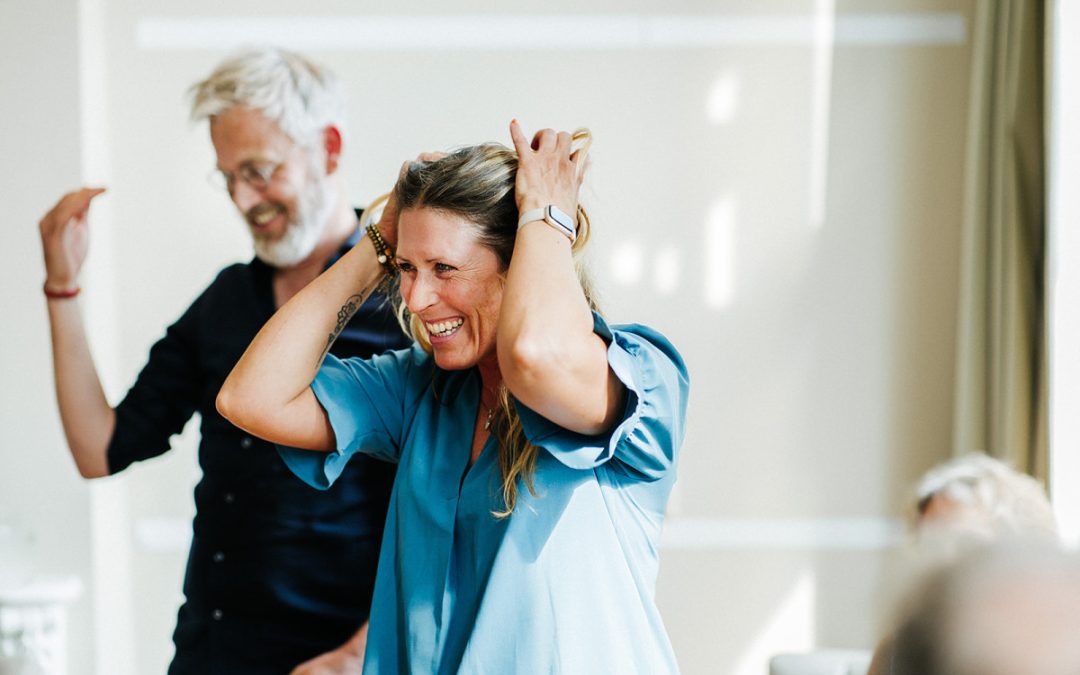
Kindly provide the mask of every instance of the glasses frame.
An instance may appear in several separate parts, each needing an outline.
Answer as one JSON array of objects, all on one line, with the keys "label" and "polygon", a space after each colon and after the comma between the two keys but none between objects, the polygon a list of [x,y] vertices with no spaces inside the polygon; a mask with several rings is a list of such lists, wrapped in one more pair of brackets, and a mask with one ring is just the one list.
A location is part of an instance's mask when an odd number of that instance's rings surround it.
[{"label": "glasses frame", "polygon": [[270,186],[279,169],[284,166],[285,162],[269,162],[257,163],[253,161],[249,161],[240,165],[236,172],[229,172],[216,168],[211,170],[207,178],[210,183],[219,189],[223,189],[231,195],[234,191],[238,180],[244,183],[259,193],[265,192]]}]

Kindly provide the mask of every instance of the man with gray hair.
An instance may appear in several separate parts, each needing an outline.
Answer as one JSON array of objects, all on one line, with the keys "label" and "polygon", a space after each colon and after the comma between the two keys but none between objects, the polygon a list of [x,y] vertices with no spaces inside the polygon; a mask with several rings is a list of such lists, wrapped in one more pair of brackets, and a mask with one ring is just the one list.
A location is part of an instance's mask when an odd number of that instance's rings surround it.
[{"label": "man with gray hair", "polygon": [[[89,349],[78,301],[78,275],[87,254],[89,204],[104,190],[87,188],[65,195],[40,223],[46,269],[45,291],[51,328],[57,397],[66,438],[81,476],[94,478],[118,473],[133,463],[163,454],[194,412],[201,414],[200,480],[195,489],[194,531],[174,640],[176,650],[169,675],[359,673],[381,535],[393,477],[393,467],[375,460],[350,463],[338,484],[326,492],[314,491],[290,475],[271,444],[252,437],[222,419],[213,405],[220,386],[253,337],[276,310],[359,240],[359,214],[348,202],[341,167],[344,114],[339,86],[331,73],[301,56],[276,49],[259,49],[230,58],[192,89],[192,119],[207,119],[217,159],[216,175],[243,217],[253,237],[255,259],[225,268],[154,346],[135,384],[115,408],[106,401]],[[331,351],[342,357],[370,355],[407,344],[383,296],[371,297],[342,330]]]}]

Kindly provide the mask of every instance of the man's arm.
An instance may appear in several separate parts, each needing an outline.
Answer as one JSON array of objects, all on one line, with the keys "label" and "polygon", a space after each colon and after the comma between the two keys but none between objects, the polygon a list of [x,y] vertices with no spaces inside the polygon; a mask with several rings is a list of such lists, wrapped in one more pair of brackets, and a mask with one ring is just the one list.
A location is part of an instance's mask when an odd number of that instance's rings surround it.
[{"label": "man's arm", "polygon": [[362,675],[364,655],[369,622],[365,622],[354,636],[339,648],[316,657],[301,664],[292,671],[289,675]]},{"label": "man's arm", "polygon": [[39,223],[46,268],[45,289],[53,296],[47,300],[52,342],[55,387],[60,414],[67,442],[80,474],[87,479],[108,475],[107,448],[115,426],[115,412],[108,404],[91,354],[77,297],[56,297],[78,291],[77,279],[88,249],[87,212],[91,200],[104,190],[86,188],[65,195]]}]

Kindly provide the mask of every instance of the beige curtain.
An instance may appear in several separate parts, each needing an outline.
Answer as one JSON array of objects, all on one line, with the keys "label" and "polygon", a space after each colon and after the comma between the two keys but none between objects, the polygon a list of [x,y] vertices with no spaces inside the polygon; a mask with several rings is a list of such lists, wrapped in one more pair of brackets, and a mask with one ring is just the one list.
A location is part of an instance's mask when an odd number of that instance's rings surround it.
[{"label": "beige curtain", "polygon": [[1044,269],[1046,230],[1046,193],[1044,185],[1044,0],[981,0],[975,3],[975,12],[963,228],[953,451],[959,453],[981,449],[1045,481],[1047,477],[1047,404]]}]

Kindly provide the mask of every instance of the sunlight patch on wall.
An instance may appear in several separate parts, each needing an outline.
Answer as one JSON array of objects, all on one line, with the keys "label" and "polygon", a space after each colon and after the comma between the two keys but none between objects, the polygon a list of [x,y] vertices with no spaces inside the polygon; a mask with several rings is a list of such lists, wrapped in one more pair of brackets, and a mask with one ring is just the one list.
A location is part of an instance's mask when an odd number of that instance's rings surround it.
[{"label": "sunlight patch on wall", "polygon": [[641,280],[644,266],[644,254],[642,246],[638,241],[632,240],[623,242],[616,246],[610,258],[610,274],[613,281],[622,286],[628,286],[636,284]]},{"label": "sunlight patch on wall", "polygon": [[707,217],[704,236],[705,266],[705,302],[711,309],[723,309],[731,304],[735,290],[735,217],[736,209],[735,200],[728,195],[716,201],[710,209]]},{"label": "sunlight patch on wall", "polygon": [[653,284],[657,292],[661,295],[671,295],[678,289],[680,270],[680,255],[677,248],[670,246],[664,248],[658,252],[653,268],[654,276]]},{"label": "sunlight patch on wall", "polygon": [[727,70],[719,75],[714,81],[709,93],[707,104],[707,118],[712,124],[719,125],[730,123],[737,115],[741,81],[734,72]]},{"label": "sunlight patch on wall", "polygon": [[768,672],[769,658],[780,652],[805,651],[812,649],[815,643],[815,628],[816,581],[811,571],[805,571],[799,577],[762,629],[744,651],[733,670],[733,675],[761,675]]}]

